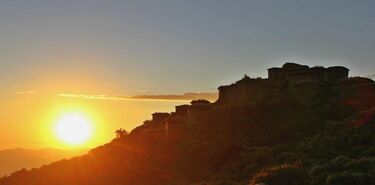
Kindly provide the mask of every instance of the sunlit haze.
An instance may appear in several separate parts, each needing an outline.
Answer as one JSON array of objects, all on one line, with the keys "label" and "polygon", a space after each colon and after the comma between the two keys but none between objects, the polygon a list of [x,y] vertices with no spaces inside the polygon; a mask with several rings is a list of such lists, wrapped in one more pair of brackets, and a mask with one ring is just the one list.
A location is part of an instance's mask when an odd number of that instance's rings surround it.
[{"label": "sunlit haze", "polygon": [[[163,96],[146,100],[141,98],[133,99],[128,97],[140,95],[181,95],[188,93],[208,92],[217,93],[217,86],[232,83],[246,74],[252,77],[266,77],[266,68],[274,66],[280,66],[287,61],[298,62],[312,66],[319,65],[329,66],[342,65],[349,68],[351,77],[359,75],[373,77],[375,66],[375,36],[375,24],[374,1],[333,0],[329,1],[296,1],[292,0],[280,1],[216,1],[106,1],[66,0],[62,1],[28,0],[6,0],[0,2],[0,149],[19,147],[34,148],[57,147],[61,148],[78,147],[93,147],[107,142],[113,139],[115,130],[119,128],[130,130],[142,124],[144,120],[150,119],[153,112],[173,111],[175,105],[189,103],[188,99],[170,98]],[[71,124],[69,114],[76,111],[83,117],[77,118]],[[85,135],[76,136],[74,132],[83,132]]]}]

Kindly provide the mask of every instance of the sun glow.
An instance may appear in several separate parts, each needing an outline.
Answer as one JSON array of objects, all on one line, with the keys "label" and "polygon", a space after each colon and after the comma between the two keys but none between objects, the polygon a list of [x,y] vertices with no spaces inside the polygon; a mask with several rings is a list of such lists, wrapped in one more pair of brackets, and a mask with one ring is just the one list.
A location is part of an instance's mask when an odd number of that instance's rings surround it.
[{"label": "sun glow", "polygon": [[69,113],[62,115],[56,122],[55,127],[55,131],[56,135],[60,141],[66,144],[73,145],[81,145],[87,142],[90,138],[91,137],[93,128],[92,127],[92,123],[84,114],[78,113]]}]

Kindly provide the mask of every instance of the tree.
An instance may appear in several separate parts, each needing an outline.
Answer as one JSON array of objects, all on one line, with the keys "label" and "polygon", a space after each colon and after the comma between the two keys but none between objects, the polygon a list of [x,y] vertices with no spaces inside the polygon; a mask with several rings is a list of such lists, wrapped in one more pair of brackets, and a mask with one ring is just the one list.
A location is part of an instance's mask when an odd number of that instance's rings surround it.
[{"label": "tree", "polygon": [[127,135],[128,135],[128,133],[125,129],[121,128],[115,131],[116,135],[116,137],[117,139],[122,138]]}]

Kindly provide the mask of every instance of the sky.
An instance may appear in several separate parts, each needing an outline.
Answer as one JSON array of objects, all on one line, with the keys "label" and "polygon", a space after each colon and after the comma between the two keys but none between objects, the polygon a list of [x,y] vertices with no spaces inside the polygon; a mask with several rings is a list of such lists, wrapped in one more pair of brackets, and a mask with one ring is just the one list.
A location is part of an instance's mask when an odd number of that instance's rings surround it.
[{"label": "sky", "polygon": [[[91,108],[95,115],[104,114],[103,118],[107,125],[107,133],[100,142],[108,140],[113,129],[123,124],[125,128],[131,129],[140,124],[152,111],[163,110],[173,110],[173,106],[185,102],[173,101],[138,101],[107,99],[91,99],[76,97],[62,97],[61,94],[113,96],[156,95],[165,94],[169,95],[193,92],[216,92],[218,86],[231,83],[239,79],[245,74],[254,77],[267,77],[267,68],[281,65],[286,62],[296,62],[313,66],[325,66],[342,65],[350,68],[350,76],[366,76],[375,74],[375,2],[370,0],[244,0],[229,1],[225,0],[135,0],[131,1],[119,0],[1,0],[0,5],[0,106],[0,148],[7,143],[7,147],[32,147],[27,141],[34,137],[36,143],[43,143],[41,137],[43,131],[33,131],[33,128],[41,128],[43,116],[62,106],[69,107]],[[44,147],[48,144],[35,144],[35,147]],[[136,106],[140,111],[131,113]],[[24,133],[15,136],[14,132]]]}]

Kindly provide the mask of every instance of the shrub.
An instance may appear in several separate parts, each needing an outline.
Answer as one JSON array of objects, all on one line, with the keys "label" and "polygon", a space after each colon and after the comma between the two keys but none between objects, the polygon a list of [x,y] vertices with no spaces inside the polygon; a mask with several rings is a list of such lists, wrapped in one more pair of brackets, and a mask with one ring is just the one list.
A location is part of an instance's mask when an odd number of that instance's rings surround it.
[{"label": "shrub", "polygon": [[325,183],[328,185],[366,185],[373,184],[373,181],[371,184],[369,176],[367,174],[359,173],[351,173],[344,171],[346,172],[335,173],[328,176]]},{"label": "shrub", "polygon": [[299,159],[300,159],[301,155],[297,153],[289,152],[283,152],[279,154],[276,158],[277,161],[281,163],[293,163]]},{"label": "shrub", "polygon": [[280,165],[282,166],[278,166],[266,169],[261,170],[255,175],[253,177],[250,181],[250,185],[255,185],[263,183],[269,185],[305,185],[309,184],[309,177],[306,171],[299,165]]}]

